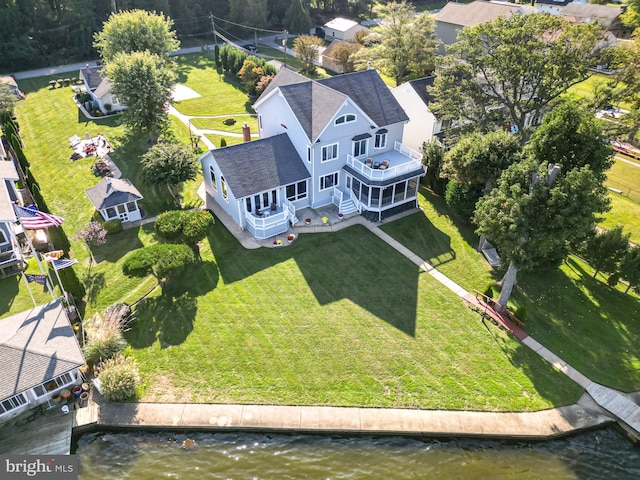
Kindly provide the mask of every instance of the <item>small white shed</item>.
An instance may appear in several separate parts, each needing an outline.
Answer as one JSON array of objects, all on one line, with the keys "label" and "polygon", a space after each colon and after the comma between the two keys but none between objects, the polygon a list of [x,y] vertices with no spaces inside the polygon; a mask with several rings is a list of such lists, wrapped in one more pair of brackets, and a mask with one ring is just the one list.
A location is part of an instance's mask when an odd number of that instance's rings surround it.
[{"label": "small white shed", "polygon": [[354,21],[338,17],[332,20],[324,25],[325,33],[325,39],[330,41],[336,39],[338,40],[351,41],[355,40],[357,32],[362,31],[369,32],[368,28]]},{"label": "small white shed", "polygon": [[142,215],[137,202],[143,199],[142,195],[132,183],[127,179],[119,179],[108,177],[104,177],[98,184],[84,191],[92,203],[99,212],[105,221],[119,219],[123,222],[133,222],[141,219]]}]

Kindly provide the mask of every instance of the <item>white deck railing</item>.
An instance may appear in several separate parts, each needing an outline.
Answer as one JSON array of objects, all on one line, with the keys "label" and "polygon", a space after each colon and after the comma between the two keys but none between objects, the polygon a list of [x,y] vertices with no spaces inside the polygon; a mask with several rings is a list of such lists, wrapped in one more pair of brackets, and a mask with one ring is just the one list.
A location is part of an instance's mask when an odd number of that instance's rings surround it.
[{"label": "white deck railing", "polygon": [[296,210],[294,205],[285,199],[282,206],[282,211],[273,213],[269,212],[264,216],[258,217],[248,212],[246,213],[247,228],[256,239],[263,239],[283,233],[289,229],[289,220],[294,219]]},{"label": "white deck railing", "polygon": [[[412,172],[422,168],[422,154],[396,141],[393,148],[402,155],[407,158],[407,161],[389,167],[385,169],[378,169],[367,166],[364,162],[347,153],[347,164],[366,177],[372,180],[382,181],[394,178],[409,172]],[[382,158],[385,154],[380,154],[375,158]]]}]

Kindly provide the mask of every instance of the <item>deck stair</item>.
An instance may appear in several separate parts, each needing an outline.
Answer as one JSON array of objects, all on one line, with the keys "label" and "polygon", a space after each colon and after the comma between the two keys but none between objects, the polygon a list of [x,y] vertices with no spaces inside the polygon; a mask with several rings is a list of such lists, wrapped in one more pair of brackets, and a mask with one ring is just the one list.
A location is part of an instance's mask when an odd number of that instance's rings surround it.
[{"label": "deck stair", "polygon": [[346,215],[353,213],[357,211],[357,209],[354,202],[353,201],[350,197],[344,198],[344,196],[340,203],[339,208],[339,213]]}]

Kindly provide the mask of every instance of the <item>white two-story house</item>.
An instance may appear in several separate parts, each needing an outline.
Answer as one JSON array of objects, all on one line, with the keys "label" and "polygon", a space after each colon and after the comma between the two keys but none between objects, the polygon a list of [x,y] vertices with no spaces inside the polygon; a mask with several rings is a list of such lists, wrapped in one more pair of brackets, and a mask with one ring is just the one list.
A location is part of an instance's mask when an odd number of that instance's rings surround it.
[{"label": "white two-story house", "polygon": [[257,238],[265,238],[285,232],[298,221],[295,211],[306,207],[317,208],[334,203],[341,213],[359,212],[379,221],[392,208],[416,205],[419,178],[425,174],[421,154],[401,143],[404,125],[410,119],[374,69],[313,81],[283,68],[253,106],[258,115],[260,140],[206,152],[200,159],[203,167],[207,204],[215,202],[243,229],[247,229]]}]

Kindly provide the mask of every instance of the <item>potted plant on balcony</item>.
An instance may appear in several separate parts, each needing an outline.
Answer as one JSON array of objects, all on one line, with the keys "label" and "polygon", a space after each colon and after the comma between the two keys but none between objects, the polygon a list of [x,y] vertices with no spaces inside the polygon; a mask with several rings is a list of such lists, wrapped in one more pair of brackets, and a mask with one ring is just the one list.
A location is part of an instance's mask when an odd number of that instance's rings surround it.
[{"label": "potted plant on balcony", "polygon": [[305,220],[305,224],[308,225],[312,224],[311,223],[311,218],[306,218]]}]

